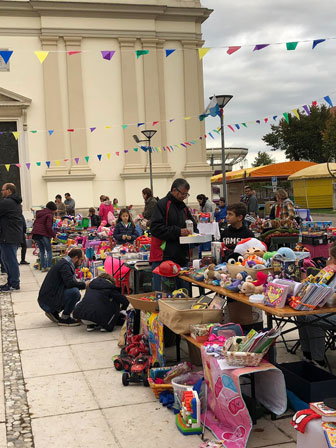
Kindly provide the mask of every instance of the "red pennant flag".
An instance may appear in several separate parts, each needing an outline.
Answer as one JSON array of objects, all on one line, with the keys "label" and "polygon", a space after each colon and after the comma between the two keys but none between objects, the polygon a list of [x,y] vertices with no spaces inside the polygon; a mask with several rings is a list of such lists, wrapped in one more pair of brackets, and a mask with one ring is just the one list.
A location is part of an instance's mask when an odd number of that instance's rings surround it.
[{"label": "red pennant flag", "polygon": [[264,122],[267,123],[268,122],[268,118],[264,118]]},{"label": "red pennant flag", "polygon": [[70,56],[73,55],[81,53],[81,51],[69,51],[67,52],[69,56],[70,54]]},{"label": "red pennant flag", "polygon": [[116,154],[118,157],[120,153],[118,152],[116,152]]},{"label": "red pennant flag", "polygon": [[230,125],[228,125],[228,129],[229,128],[234,132],[235,132],[233,127]]},{"label": "red pennant flag", "polygon": [[67,129],[68,132],[74,132],[74,129]]},{"label": "red pennant flag", "polygon": [[312,106],[317,106],[317,101],[313,101],[312,104]]},{"label": "red pennant flag", "polygon": [[240,46],[230,46],[227,51],[227,54],[231,55],[232,54],[239,50],[242,47]]},{"label": "red pennant flag", "polygon": [[160,122],[158,121],[153,121],[152,125],[154,126]]}]

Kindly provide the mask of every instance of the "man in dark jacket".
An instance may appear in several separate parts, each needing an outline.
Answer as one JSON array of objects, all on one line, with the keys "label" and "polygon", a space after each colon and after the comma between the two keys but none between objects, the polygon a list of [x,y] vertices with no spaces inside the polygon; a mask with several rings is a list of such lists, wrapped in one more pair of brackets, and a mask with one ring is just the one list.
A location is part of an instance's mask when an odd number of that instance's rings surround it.
[{"label": "man in dark jacket", "polygon": [[5,292],[13,290],[20,290],[20,273],[17,258],[17,250],[22,241],[23,228],[22,223],[22,210],[21,205],[22,199],[16,193],[16,186],[10,182],[3,185],[1,192],[4,199],[0,202],[0,251],[3,265],[4,265],[8,278],[6,284],[0,287],[0,291]]},{"label": "man in dark jacket", "polygon": [[126,297],[120,293],[120,288],[115,287],[115,282],[112,276],[106,273],[103,273],[89,283],[90,284],[82,300],[76,304],[73,314],[73,318],[88,321],[82,323],[87,323],[87,331],[92,331],[96,329],[101,328],[107,331],[111,332],[116,324],[121,310],[126,310],[129,303]]},{"label": "man in dark jacket", "polygon": [[[79,290],[84,290],[88,285],[88,283],[76,281],[75,269],[81,265],[84,257],[81,249],[72,249],[67,256],[60,260],[50,270],[44,280],[40,289],[38,299],[39,306],[44,310],[47,317],[54,322],[62,326],[74,326],[81,324],[70,316],[76,304],[81,298]],[[58,314],[63,311],[61,316]]]},{"label": "man in dark jacket", "polygon": [[[174,181],[169,192],[165,198],[159,200],[152,214],[151,227],[152,241],[150,258],[153,271],[163,260],[170,260],[182,266],[186,266],[189,260],[189,245],[185,244],[181,245],[178,239],[182,236],[187,236],[193,232],[185,227],[187,219],[192,222],[194,233],[198,233],[197,225],[184,201],[189,195],[190,186],[186,180],[179,178]],[[153,274],[154,286],[155,290],[160,290],[160,276]]]}]

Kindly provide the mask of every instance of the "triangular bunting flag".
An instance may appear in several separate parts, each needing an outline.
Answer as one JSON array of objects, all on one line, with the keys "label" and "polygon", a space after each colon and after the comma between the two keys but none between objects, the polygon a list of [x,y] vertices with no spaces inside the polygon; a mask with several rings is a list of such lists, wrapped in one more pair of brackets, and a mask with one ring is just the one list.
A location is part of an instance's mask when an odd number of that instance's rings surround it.
[{"label": "triangular bunting flag", "polygon": [[27,165],[26,166],[29,171],[31,164],[30,162],[29,162],[25,164]]},{"label": "triangular bunting flag", "polygon": [[317,101],[312,101],[312,106],[316,106],[315,107],[317,106]]},{"label": "triangular bunting flag", "polygon": [[273,117],[274,122],[277,118],[277,115],[276,115],[274,116]]},{"label": "triangular bunting flag", "polygon": [[138,151],[138,147],[133,148],[134,151],[137,152]]},{"label": "triangular bunting flag", "polygon": [[5,50],[1,50],[0,53],[0,55],[4,61],[5,64],[7,64],[9,60],[13,53],[13,51]]},{"label": "triangular bunting flag", "polygon": [[169,123],[171,123],[176,119],[171,119],[170,118]]},{"label": "triangular bunting flag", "polygon": [[298,44],[298,42],[287,42],[286,45],[287,50],[295,50]]},{"label": "triangular bunting flag", "polygon": [[160,122],[158,121],[153,121],[152,125],[154,126]]},{"label": "triangular bunting flag", "polygon": [[115,153],[118,157],[120,153],[118,152]]},{"label": "triangular bunting flag", "polygon": [[95,131],[96,129],[96,127],[92,127],[90,128],[89,128],[91,132],[91,133]]},{"label": "triangular bunting flag", "polygon": [[247,124],[246,123],[242,123],[243,126],[246,127],[247,127]]},{"label": "triangular bunting flag", "polygon": [[49,53],[49,51],[36,51],[34,52],[35,54],[39,60],[41,64],[42,64],[48,55]]},{"label": "triangular bunting flag", "polygon": [[36,134],[37,132],[37,130],[34,130],[30,131],[31,133]]},{"label": "triangular bunting flag", "polygon": [[[214,137],[212,133],[210,132],[209,131],[209,135],[213,140],[214,138]],[[193,143],[195,143],[194,140]]]},{"label": "triangular bunting flag", "polygon": [[107,153],[107,159],[109,160],[111,156],[111,154],[109,153]]},{"label": "triangular bunting flag", "polygon": [[16,140],[18,140],[20,133],[19,131],[13,131],[12,133]]},{"label": "triangular bunting flag", "polygon": [[289,124],[289,120],[288,113],[284,112],[286,113],[283,113],[283,115],[287,123]]},{"label": "triangular bunting flag", "polygon": [[176,51],[175,49],[167,49],[165,50],[166,56],[167,57],[172,54],[172,53]]},{"label": "triangular bunting flag", "polygon": [[294,114],[294,116],[300,120],[300,116],[298,112],[298,109],[294,109],[290,111]]},{"label": "triangular bunting flag", "polygon": [[70,160],[67,158],[62,160],[64,160],[64,162],[68,162]]},{"label": "triangular bunting flag", "polygon": [[265,125],[266,123],[267,125],[268,119],[269,118],[264,118]]},{"label": "triangular bunting flag", "polygon": [[8,172],[10,168],[10,164],[5,164],[5,167]]},{"label": "triangular bunting flag", "polygon": [[16,167],[21,168],[21,164],[19,163],[15,164],[15,166],[18,166]]},{"label": "triangular bunting flag", "polygon": [[256,123],[260,125],[261,124],[260,120],[256,120]]},{"label": "triangular bunting flag", "polygon": [[60,166],[60,161],[58,160],[55,161],[56,165],[56,166]]},{"label": "triangular bunting flag", "polygon": [[90,157],[88,156],[86,156],[84,157],[86,162],[88,163]]},{"label": "triangular bunting flag", "polygon": [[270,45],[271,44],[258,44],[254,47],[253,51],[258,51],[263,49]]},{"label": "triangular bunting flag", "polygon": [[199,54],[199,58],[201,61],[203,57],[209,52],[210,48],[200,48],[198,50]]},{"label": "triangular bunting flag", "polygon": [[109,126],[105,126],[106,131],[107,130],[111,128],[111,126],[107,125]]},{"label": "triangular bunting flag", "polygon": [[73,132],[76,130],[73,128],[71,128],[66,130],[69,132]]},{"label": "triangular bunting flag", "polygon": [[124,125],[122,125],[122,129],[124,130],[129,126],[126,124]]},{"label": "triangular bunting flag", "polygon": [[303,105],[303,108],[309,117],[311,115],[310,110],[308,106],[309,105]]},{"label": "triangular bunting flag", "polygon": [[327,39],[317,39],[313,41],[312,48],[313,49],[319,44],[325,41]]},{"label": "triangular bunting flag", "polygon": [[140,56],[144,55],[149,54],[149,50],[136,50],[136,56],[138,60]]},{"label": "triangular bunting flag", "polygon": [[333,104],[329,96],[325,96],[324,99],[332,108],[333,106]]},{"label": "triangular bunting flag", "polygon": [[103,59],[107,60],[111,60],[115,53],[115,51],[113,50],[111,51],[101,51],[101,52]]},{"label": "triangular bunting flag", "polygon": [[38,166],[41,166],[41,162],[36,162],[37,167]]},{"label": "triangular bunting flag", "polygon": [[101,161],[102,155],[103,154],[97,154],[97,157],[99,161]]},{"label": "triangular bunting flag", "polygon": [[79,162],[79,158],[77,157],[75,158],[74,159],[76,164],[80,163]]},{"label": "triangular bunting flag", "polygon": [[191,119],[190,115],[189,117],[184,117],[184,120],[190,120]]},{"label": "triangular bunting flag", "polygon": [[128,153],[128,150],[124,150],[124,153]]},{"label": "triangular bunting flag", "polygon": [[240,46],[230,46],[227,51],[227,54],[231,55],[232,54],[239,50],[242,47]]},{"label": "triangular bunting flag", "polygon": [[48,130],[49,135],[52,135],[54,132],[54,130]]},{"label": "triangular bunting flag", "polygon": [[71,55],[79,54],[82,52],[80,51],[68,51],[68,53],[67,51],[68,55],[73,56]]},{"label": "triangular bunting flag", "polygon": [[138,123],[137,124],[138,129],[139,127],[144,125],[146,123],[142,122],[140,122]]},{"label": "triangular bunting flag", "polygon": [[240,127],[239,124],[235,124],[235,126],[239,131]]},{"label": "triangular bunting flag", "polygon": [[228,125],[228,129],[229,128],[234,132],[235,132],[233,127],[230,125]]}]

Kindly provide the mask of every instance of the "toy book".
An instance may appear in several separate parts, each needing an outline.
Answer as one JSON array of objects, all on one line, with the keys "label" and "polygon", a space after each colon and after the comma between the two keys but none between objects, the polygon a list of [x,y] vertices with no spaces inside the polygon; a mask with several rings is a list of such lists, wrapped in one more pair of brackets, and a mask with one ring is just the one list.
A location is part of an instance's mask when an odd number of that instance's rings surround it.
[{"label": "toy book", "polygon": [[328,417],[332,417],[336,418],[336,409],[330,407],[324,404],[324,402],[320,401],[322,402],[313,402],[309,404],[310,408],[318,414],[322,416]]},{"label": "toy book", "polygon": [[336,448],[336,424],[332,423],[330,423],[324,422],[326,423],[322,423],[322,427],[327,443],[329,448]]},{"label": "toy book", "polygon": [[290,288],[291,287],[278,283],[269,283],[266,290],[265,295],[264,304],[268,306],[281,308],[285,306],[286,301]]},{"label": "toy book", "polygon": [[208,307],[208,309],[222,309],[224,308],[226,304],[226,300],[223,298],[217,295],[216,295],[211,302]]}]

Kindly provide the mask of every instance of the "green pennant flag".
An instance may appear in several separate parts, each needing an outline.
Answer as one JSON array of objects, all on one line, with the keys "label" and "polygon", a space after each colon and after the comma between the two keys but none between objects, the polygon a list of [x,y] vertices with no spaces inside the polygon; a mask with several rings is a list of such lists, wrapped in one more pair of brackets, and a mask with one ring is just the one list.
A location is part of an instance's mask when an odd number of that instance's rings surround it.
[{"label": "green pennant flag", "polygon": [[149,54],[149,50],[136,50],[136,55],[138,60],[140,56],[144,55]]},{"label": "green pennant flag", "polygon": [[133,148],[134,151],[137,152],[138,151],[138,147]]},{"label": "green pennant flag", "polygon": [[89,156],[85,156],[85,159],[88,164],[88,162],[90,157]]},{"label": "green pennant flag", "polygon": [[129,126],[127,124],[125,125],[126,124],[122,125],[122,129],[124,130]]},{"label": "green pennant flag", "polygon": [[38,166],[41,166],[41,162],[36,162],[37,167]]},{"label": "green pennant flag", "polygon": [[246,123],[242,123],[243,126],[246,127],[247,127],[247,124]]},{"label": "green pennant flag", "polygon": [[283,115],[287,123],[289,124],[289,118],[288,113],[284,112],[286,113],[283,113]]},{"label": "green pennant flag", "polygon": [[36,134],[34,133],[37,133],[37,130],[33,130],[29,132]]},{"label": "green pennant flag", "polygon": [[286,45],[287,50],[295,50],[298,44],[298,42],[287,42]]}]

